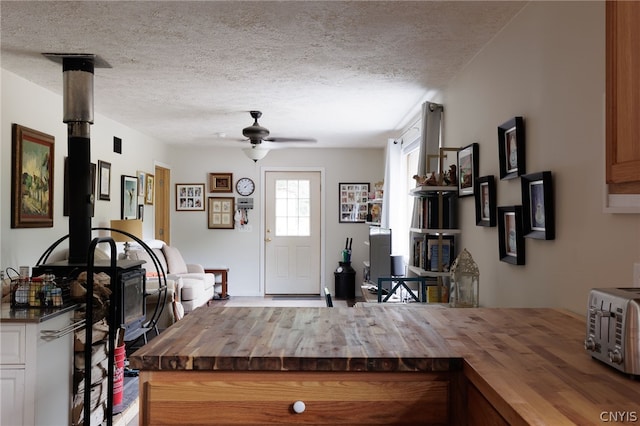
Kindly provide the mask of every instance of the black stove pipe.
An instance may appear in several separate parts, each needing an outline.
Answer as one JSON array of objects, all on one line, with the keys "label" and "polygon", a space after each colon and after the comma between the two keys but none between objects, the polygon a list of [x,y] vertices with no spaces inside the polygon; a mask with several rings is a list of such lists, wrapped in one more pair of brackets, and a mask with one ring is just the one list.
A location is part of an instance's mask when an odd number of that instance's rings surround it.
[{"label": "black stove pipe", "polygon": [[64,92],[64,111],[63,122],[67,123],[68,129],[68,170],[69,184],[73,186],[73,190],[69,191],[69,264],[86,264],[91,238],[91,214],[94,201],[91,185],[90,126],[93,123],[93,92],[94,58],[90,56],[66,56],[62,57]]}]

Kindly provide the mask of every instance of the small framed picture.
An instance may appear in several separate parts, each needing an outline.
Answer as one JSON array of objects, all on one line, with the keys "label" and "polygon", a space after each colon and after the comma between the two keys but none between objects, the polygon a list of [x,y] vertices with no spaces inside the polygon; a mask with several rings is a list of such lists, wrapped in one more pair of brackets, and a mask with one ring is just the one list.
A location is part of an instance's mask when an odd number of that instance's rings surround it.
[{"label": "small framed picture", "polygon": [[234,219],[235,209],[234,205],[235,199],[234,197],[208,197],[208,229],[234,229]]},{"label": "small framed picture", "polygon": [[144,197],[146,194],[145,187],[146,189],[146,173],[142,171],[137,171],[138,187],[138,196]]},{"label": "small framed picture", "polygon": [[125,220],[130,219],[138,219],[138,196],[137,192],[138,186],[137,177],[133,176],[121,175],[121,219]]},{"label": "small framed picture", "polygon": [[458,162],[457,166],[458,174],[458,189],[459,197],[469,196],[474,195],[479,160],[478,157],[479,143],[473,143],[458,151]]},{"label": "small framed picture", "polygon": [[476,223],[477,226],[496,227],[496,187],[495,180],[493,175],[490,175],[477,178],[476,185],[475,201]]},{"label": "small framed picture", "polygon": [[552,175],[550,171],[529,174],[521,176],[522,197],[523,209],[523,232],[525,237],[538,239],[551,240],[555,239],[555,226],[554,203],[552,180]]},{"label": "small framed picture", "polygon": [[101,200],[110,201],[111,177],[110,173],[111,169],[111,164],[105,161],[98,160],[98,177],[99,199]]},{"label": "small framed picture", "polygon": [[525,139],[524,122],[523,117],[516,117],[504,123],[498,127],[498,143],[499,151],[500,179],[505,180],[515,178],[526,173],[525,148]]},{"label": "small framed picture", "polygon": [[517,265],[525,265],[525,247],[522,226],[522,206],[505,206],[498,208],[499,253],[500,260],[509,263]]},{"label": "small framed picture", "polygon": [[176,211],[205,211],[204,198],[204,184],[198,184],[180,183],[176,185]]},{"label": "small framed picture", "polygon": [[155,194],[155,178],[153,174],[146,173],[145,178],[145,190],[144,194],[145,198],[144,200],[145,204],[152,205],[154,204]]},{"label": "small framed picture", "polygon": [[219,192],[218,193],[232,192],[232,173],[209,173],[209,193]]},{"label": "small framed picture", "polygon": [[339,223],[364,223],[367,217],[369,194],[370,187],[369,183],[339,183]]}]

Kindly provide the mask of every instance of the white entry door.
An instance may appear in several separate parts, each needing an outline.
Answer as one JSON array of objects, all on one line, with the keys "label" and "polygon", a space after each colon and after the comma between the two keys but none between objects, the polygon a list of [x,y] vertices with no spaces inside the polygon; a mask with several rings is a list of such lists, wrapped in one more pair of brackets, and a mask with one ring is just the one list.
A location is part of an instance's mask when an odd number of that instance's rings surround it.
[{"label": "white entry door", "polygon": [[264,237],[265,269],[265,295],[293,295],[320,294],[320,232],[320,215],[321,211],[320,200],[321,177],[319,171],[266,171],[265,176],[265,233]]}]

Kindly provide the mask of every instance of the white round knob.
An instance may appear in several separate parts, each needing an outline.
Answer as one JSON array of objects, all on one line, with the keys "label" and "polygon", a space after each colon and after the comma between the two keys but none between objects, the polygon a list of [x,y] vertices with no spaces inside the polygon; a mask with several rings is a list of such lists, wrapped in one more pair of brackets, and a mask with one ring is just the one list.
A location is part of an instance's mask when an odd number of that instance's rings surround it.
[{"label": "white round knob", "polygon": [[305,411],[306,407],[305,403],[302,401],[295,401],[293,405],[293,411],[298,414],[302,413]]}]

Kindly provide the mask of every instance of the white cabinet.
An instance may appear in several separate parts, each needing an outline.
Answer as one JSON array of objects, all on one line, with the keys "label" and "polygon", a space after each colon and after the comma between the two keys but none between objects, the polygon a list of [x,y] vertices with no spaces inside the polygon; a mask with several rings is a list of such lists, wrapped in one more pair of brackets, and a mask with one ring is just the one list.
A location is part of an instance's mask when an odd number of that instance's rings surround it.
[{"label": "white cabinet", "polygon": [[0,424],[5,425],[19,425],[30,424],[25,421],[25,408],[24,404],[25,392],[25,372],[24,368],[6,368],[3,366],[0,370],[0,392],[1,396],[0,419]]},{"label": "white cabinet", "polygon": [[0,388],[2,393],[0,417],[0,425],[20,425],[57,426],[70,424],[72,382],[73,342],[73,333],[43,338],[47,331],[59,331],[69,327],[73,311],[68,311],[42,322],[3,322],[0,326]]}]

